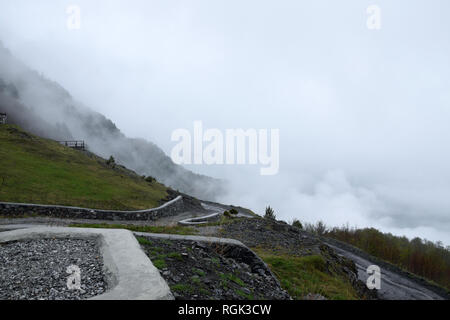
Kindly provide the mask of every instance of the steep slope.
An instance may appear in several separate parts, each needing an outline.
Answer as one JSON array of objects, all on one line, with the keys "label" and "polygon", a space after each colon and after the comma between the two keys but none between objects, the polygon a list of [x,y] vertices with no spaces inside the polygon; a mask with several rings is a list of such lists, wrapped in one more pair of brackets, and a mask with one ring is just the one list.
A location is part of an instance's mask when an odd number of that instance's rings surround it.
[{"label": "steep slope", "polygon": [[142,139],[132,139],[127,137],[116,127],[112,121],[84,106],[71,97],[69,93],[57,83],[50,81],[29,68],[13,57],[7,49],[3,48],[0,43],[0,112],[8,113],[9,123],[16,124],[34,134],[56,140],[85,140],[88,145],[89,150],[102,157],[107,158],[112,154],[118,162],[142,175],[148,175],[153,176],[167,185],[186,193],[205,199],[213,200],[219,193],[223,192],[223,182],[212,178],[193,173],[176,164],[156,145]]},{"label": "steep slope", "polygon": [[133,172],[116,165],[108,165],[105,160],[87,152],[78,151],[65,147],[54,141],[41,138],[30,134],[13,125],[0,125],[0,202],[15,202],[77,206],[90,208],[127,210],[136,209],[144,209],[158,206],[163,199],[167,197],[167,187],[157,182],[149,183]]},{"label": "steep slope", "polygon": [[239,240],[257,253],[268,265],[272,271],[278,278],[283,288],[295,299],[302,299],[309,294],[319,294],[328,299],[338,300],[347,299],[376,299],[376,293],[367,289],[364,283],[358,280],[356,267],[350,260],[340,257],[317,237],[298,228],[291,226],[284,222],[258,217],[260,218],[246,219],[233,218],[220,224],[218,230],[214,231],[207,230],[211,236],[219,236]]}]

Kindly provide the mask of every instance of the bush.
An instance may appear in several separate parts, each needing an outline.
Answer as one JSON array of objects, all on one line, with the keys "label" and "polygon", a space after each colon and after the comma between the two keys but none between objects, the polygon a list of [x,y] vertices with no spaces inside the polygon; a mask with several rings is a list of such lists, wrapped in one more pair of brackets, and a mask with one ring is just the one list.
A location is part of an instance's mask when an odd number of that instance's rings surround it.
[{"label": "bush", "polygon": [[292,226],[295,227],[300,228],[298,229],[303,229],[303,225],[302,224],[298,219],[294,219],[292,223]]},{"label": "bush", "polygon": [[320,221],[315,224],[308,224],[310,223],[305,224],[305,231],[321,236],[326,234],[328,232],[328,228],[326,226],[323,221]]},{"label": "bush", "polygon": [[233,208],[228,212],[233,215],[237,215],[238,213],[239,212],[235,209]]},{"label": "bush", "polygon": [[114,167],[116,163],[114,158],[111,154],[110,158],[106,161],[106,163],[109,167],[110,166]]},{"label": "bush", "polygon": [[266,208],[264,218],[272,220],[276,220],[276,216],[273,209],[269,206],[267,207]]},{"label": "bush", "polygon": [[155,178],[151,176],[147,176],[146,178],[145,176],[145,181],[149,183],[152,183],[156,181],[156,180]]},{"label": "bush", "polygon": [[231,218],[231,213],[228,211],[224,211],[223,215],[228,218]]},{"label": "bush", "polygon": [[323,221],[318,221],[320,222],[317,222],[316,226],[315,230],[316,228],[316,234],[321,235],[325,235],[323,234],[327,233],[327,228],[325,224],[324,225]]}]

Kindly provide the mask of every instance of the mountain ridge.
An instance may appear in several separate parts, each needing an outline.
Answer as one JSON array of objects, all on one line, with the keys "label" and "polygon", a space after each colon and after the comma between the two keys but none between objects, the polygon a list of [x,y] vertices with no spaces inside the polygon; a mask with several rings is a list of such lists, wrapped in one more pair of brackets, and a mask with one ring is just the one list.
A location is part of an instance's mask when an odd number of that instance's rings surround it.
[{"label": "mountain ridge", "polygon": [[8,123],[17,124],[25,130],[37,135],[54,140],[86,140],[89,150],[102,157],[107,158],[112,155],[118,162],[142,175],[153,176],[166,185],[199,198],[207,200],[215,200],[219,194],[225,192],[225,181],[194,173],[176,164],[155,143],[139,138],[129,138],[109,119],[103,115],[85,106],[73,98],[71,94],[59,84],[46,78],[17,59],[0,42],[0,112],[8,113]]}]

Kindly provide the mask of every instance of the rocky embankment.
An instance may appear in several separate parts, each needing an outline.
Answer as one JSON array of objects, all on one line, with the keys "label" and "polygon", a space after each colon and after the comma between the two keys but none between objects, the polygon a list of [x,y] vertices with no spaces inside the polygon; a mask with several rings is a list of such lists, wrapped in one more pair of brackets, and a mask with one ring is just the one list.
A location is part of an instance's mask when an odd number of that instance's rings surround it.
[{"label": "rocky embankment", "polygon": [[273,300],[290,299],[289,294],[282,289],[276,279],[262,261],[247,248],[235,245],[211,243],[186,240],[175,240],[159,239],[148,237],[139,237],[139,241],[142,247],[169,285],[176,299],[183,300],[228,300],[269,299]]},{"label": "rocky embankment", "polygon": [[218,230],[218,234],[223,237],[237,239],[246,245],[251,248],[262,248],[270,250],[272,252],[292,255],[297,256],[318,255],[324,258],[326,262],[327,271],[331,274],[337,275],[349,281],[362,299],[377,299],[377,295],[375,291],[370,291],[361,280],[358,280],[358,271],[354,262],[337,254],[335,251],[325,244],[317,237],[300,229],[283,222],[259,218],[253,219],[241,219],[225,224]]}]

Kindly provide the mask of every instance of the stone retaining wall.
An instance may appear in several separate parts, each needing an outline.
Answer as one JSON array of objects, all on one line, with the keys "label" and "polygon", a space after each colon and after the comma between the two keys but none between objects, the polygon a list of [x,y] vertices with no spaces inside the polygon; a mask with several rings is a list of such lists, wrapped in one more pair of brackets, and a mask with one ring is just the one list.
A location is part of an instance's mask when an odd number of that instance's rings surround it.
[{"label": "stone retaining wall", "polygon": [[130,220],[141,221],[156,220],[162,217],[173,216],[185,211],[184,204],[182,195],[170,201],[159,207],[145,210],[133,211],[125,211],[103,210],[73,207],[30,204],[10,203],[0,202],[0,215],[8,217],[37,216],[42,216],[56,218],[86,219],[119,221],[122,220]]}]

